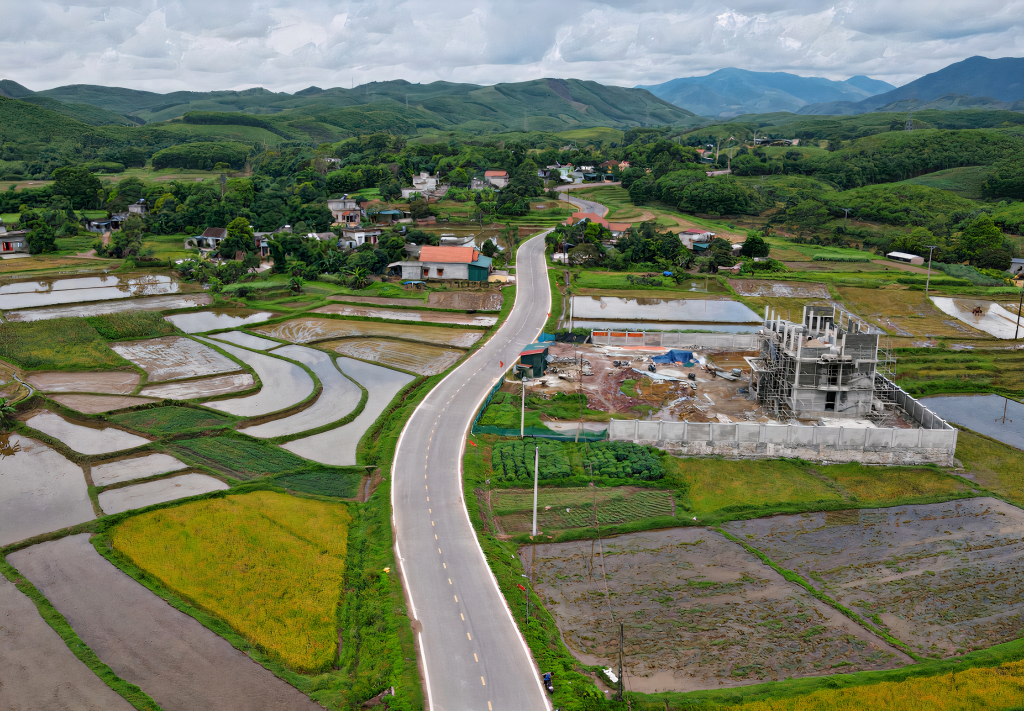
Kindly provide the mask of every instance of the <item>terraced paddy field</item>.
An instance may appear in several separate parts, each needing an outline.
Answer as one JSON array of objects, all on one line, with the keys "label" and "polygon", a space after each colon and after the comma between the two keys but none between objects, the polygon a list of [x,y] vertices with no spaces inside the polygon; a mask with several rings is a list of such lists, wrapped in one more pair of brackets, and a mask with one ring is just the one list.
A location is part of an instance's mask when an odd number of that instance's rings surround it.
[{"label": "terraced paddy field", "polygon": [[4,311],[4,318],[13,322],[27,322],[69,317],[79,318],[133,311],[159,311],[199,307],[211,304],[211,297],[207,294],[198,294],[154,296],[99,302],[79,305],[73,304]]},{"label": "terraced paddy field", "polygon": [[617,667],[619,620],[625,623],[624,643],[626,664],[632,691],[688,691],[847,671],[889,669],[908,663],[910,658],[765,566],[759,559],[714,531],[697,528],[676,528],[592,541],[521,546],[519,556],[537,591],[553,615],[572,654],[585,663]]},{"label": "terraced paddy field", "polygon": [[884,628],[922,654],[948,656],[963,650],[979,649],[1018,638],[1024,628],[1024,511],[994,498],[979,498],[936,504],[775,517],[727,524],[725,529],[761,551],[778,564],[799,573],[815,587]]},{"label": "terraced paddy field", "polygon": [[485,327],[490,327],[498,321],[496,316],[483,316],[461,315],[444,312],[418,311],[367,307],[336,304],[332,304],[315,309],[310,313],[318,313],[345,316],[357,316],[387,319],[401,321],[435,323],[447,323]]},{"label": "terraced paddy field", "polygon": [[320,707],[191,617],[169,605],[101,556],[90,542],[88,534],[79,534],[25,548],[9,555],[6,559],[51,602],[90,649],[121,678],[138,686],[167,711],[213,708],[229,711],[278,711],[285,709],[314,711]]},{"label": "terraced paddy field", "polygon": [[140,380],[139,374],[133,371],[115,371],[111,372],[39,372],[30,374],[24,379],[31,385],[45,392],[81,392],[129,395],[134,391]]},{"label": "terraced paddy field", "polygon": [[210,348],[189,338],[170,336],[154,339],[113,344],[111,348],[120,355],[146,371],[150,382],[158,382],[220,374],[241,370],[240,365]]},{"label": "terraced paddy field", "polygon": [[141,456],[137,456],[101,463],[94,463],[91,467],[91,475],[94,485],[100,487],[122,482],[159,475],[186,469],[186,465],[170,455],[159,453],[149,453]]},{"label": "terraced paddy field", "polygon": [[101,423],[95,425],[72,422],[48,410],[33,412],[25,420],[26,425],[60,441],[76,452],[88,455],[102,454],[135,448],[149,443],[149,440],[113,427],[105,426]]},{"label": "terraced paddy field", "polygon": [[312,379],[300,366],[282,359],[221,343],[216,343],[220,348],[243,362],[254,370],[262,382],[262,388],[255,394],[242,398],[217,401],[209,404],[209,407],[238,416],[247,417],[256,417],[278,411],[300,403],[314,392],[315,385]]},{"label": "terraced paddy field", "polygon": [[24,280],[0,285],[0,310],[11,310],[71,303],[78,303],[176,293],[180,287],[179,282],[170,276],[145,274],[132,276],[124,275],[81,276],[53,279]]},{"label": "terraced paddy field", "polygon": [[255,386],[255,381],[252,375],[248,373],[235,374],[178,382],[170,382],[151,386],[147,386],[140,391],[140,395],[160,399],[171,399],[184,400],[211,397],[218,395],[247,390]]},{"label": "terraced paddy field", "polygon": [[279,347],[283,344],[264,338],[259,337],[240,331],[230,331],[211,336],[212,340],[220,341],[242,346],[251,349],[264,351]]},{"label": "terraced paddy field", "polygon": [[203,409],[175,406],[164,406],[114,415],[110,419],[116,423],[137,431],[159,436],[188,431],[221,429],[232,426],[233,418]]},{"label": "terraced paddy field", "polygon": [[70,409],[89,414],[96,414],[152,403],[156,400],[138,397],[94,395],[87,394],[66,394],[53,396],[52,399]]},{"label": "terraced paddy field", "polygon": [[235,328],[245,325],[259,322],[274,318],[277,314],[270,312],[245,309],[221,309],[217,310],[178,314],[166,316],[166,320],[172,323],[182,331],[189,334],[229,328]]},{"label": "terraced paddy field", "polygon": [[338,338],[391,338],[459,348],[469,348],[484,335],[484,331],[409,324],[399,324],[308,318],[299,318],[271,326],[251,329],[257,333],[298,344]]},{"label": "terraced paddy field", "polygon": [[443,372],[456,363],[465,354],[462,350],[396,340],[372,338],[354,338],[316,343],[317,347],[351,357],[380,363],[386,366],[394,367],[424,375],[434,375]]},{"label": "terraced paddy field", "polygon": [[219,480],[204,474],[189,473],[181,475],[103,491],[98,494],[98,500],[102,510],[109,515],[197,495],[230,488]]}]

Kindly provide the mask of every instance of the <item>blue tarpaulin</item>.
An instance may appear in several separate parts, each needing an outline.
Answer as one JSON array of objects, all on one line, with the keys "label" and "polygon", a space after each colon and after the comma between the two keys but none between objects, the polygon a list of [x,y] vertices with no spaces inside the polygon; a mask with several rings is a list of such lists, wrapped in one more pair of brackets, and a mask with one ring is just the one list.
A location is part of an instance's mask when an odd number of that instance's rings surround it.
[{"label": "blue tarpaulin", "polygon": [[541,333],[538,339],[538,343],[551,342],[556,341],[556,336],[551,334]]},{"label": "blue tarpaulin", "polygon": [[682,363],[688,367],[694,362],[693,352],[689,351],[673,349],[662,355],[653,356],[651,360],[655,363],[665,364],[670,363]]}]

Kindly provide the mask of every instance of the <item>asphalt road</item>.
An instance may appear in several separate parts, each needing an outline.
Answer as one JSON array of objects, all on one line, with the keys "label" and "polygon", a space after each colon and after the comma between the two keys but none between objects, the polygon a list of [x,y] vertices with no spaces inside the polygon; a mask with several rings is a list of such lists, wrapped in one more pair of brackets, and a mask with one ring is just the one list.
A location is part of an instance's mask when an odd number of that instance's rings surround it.
[{"label": "asphalt road", "polygon": [[524,243],[517,254],[517,300],[507,320],[492,339],[434,388],[412,415],[399,440],[393,471],[392,501],[396,551],[419,643],[424,679],[431,711],[537,711],[550,708],[536,665],[514,622],[480,548],[466,510],[461,483],[461,463],[471,419],[489,391],[522,350],[539,336],[551,307],[544,255],[544,239],[542,234]]},{"label": "asphalt road", "polygon": [[[600,203],[582,199],[583,198],[572,197],[569,191],[576,186],[561,186],[555,189],[562,193],[561,199],[579,207],[582,212],[593,213],[603,217],[607,214],[609,208]],[[578,187],[582,189],[595,187],[595,184],[585,184]],[[621,183],[609,183],[605,185],[618,185]]]}]

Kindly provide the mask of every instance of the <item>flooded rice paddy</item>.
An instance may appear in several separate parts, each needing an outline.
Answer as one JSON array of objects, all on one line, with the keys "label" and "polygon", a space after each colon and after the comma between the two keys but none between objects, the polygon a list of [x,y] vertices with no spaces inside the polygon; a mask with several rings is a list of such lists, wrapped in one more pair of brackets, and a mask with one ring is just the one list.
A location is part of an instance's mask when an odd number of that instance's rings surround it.
[{"label": "flooded rice paddy", "polygon": [[312,310],[312,313],[318,313],[345,316],[354,316],[378,318],[401,321],[435,323],[447,323],[485,327],[493,326],[497,321],[497,316],[471,315],[464,315],[442,312],[420,311],[353,306],[340,304],[333,304]]},{"label": "flooded rice paddy", "polygon": [[227,413],[245,417],[257,417],[281,410],[297,404],[314,392],[314,382],[300,366],[272,356],[258,353],[219,342],[218,346],[243,362],[254,370],[262,382],[262,387],[258,393],[246,397],[209,403],[207,406]]},{"label": "flooded rice paddy", "polygon": [[844,605],[888,628],[892,635],[922,653],[948,656],[963,650],[984,648],[1020,637],[1024,620],[1024,511],[993,498],[979,498],[935,504],[787,516],[726,524],[725,528],[756,547],[780,565],[794,571]]},{"label": "flooded rice paddy", "polygon": [[114,395],[115,396],[86,394],[64,394],[51,396],[53,400],[73,410],[88,414],[96,414],[155,402],[155,400],[146,398]]},{"label": "flooded rice paddy", "polygon": [[995,394],[985,395],[937,396],[921,398],[922,403],[945,420],[956,423],[1009,445],[1024,450],[1024,404]]},{"label": "flooded rice paddy", "polygon": [[826,285],[821,283],[777,282],[772,282],[760,280],[753,280],[731,279],[730,283],[739,295],[743,296],[789,298],[814,298],[830,300],[831,296]]},{"label": "flooded rice paddy", "polygon": [[662,330],[686,330],[691,329],[725,331],[726,325],[739,326],[749,324],[748,328],[755,328],[763,319],[742,303],[730,300],[692,299],[628,298],[599,296],[576,296],[572,297],[572,318],[574,326],[588,324],[602,328],[626,328],[632,325],[639,329]]},{"label": "flooded rice paddy", "polygon": [[104,491],[97,495],[102,510],[109,515],[210,492],[229,489],[228,485],[215,478],[202,474],[191,473],[182,475]]},{"label": "flooded rice paddy", "polygon": [[[1015,333],[1024,334],[1024,318],[1015,313],[1009,311],[998,303],[961,298],[943,297],[930,297],[935,306],[944,313],[954,317],[960,321],[1000,339],[1012,339],[1016,337]],[[1017,331],[1018,319],[1020,323],[1020,332]],[[975,309],[980,310],[981,314],[974,314]]]},{"label": "flooded rice paddy", "polygon": [[86,317],[103,315],[132,310],[159,311],[206,306],[212,301],[208,294],[197,294],[170,296],[157,296],[118,301],[107,301],[88,304],[47,307],[9,311],[5,311],[4,315],[7,320],[14,322],[24,322],[67,317]]},{"label": "flooded rice paddy", "polygon": [[337,421],[348,415],[359,403],[362,393],[359,387],[339,371],[330,356],[324,352],[301,346],[292,345],[275,350],[275,354],[300,362],[310,368],[321,382],[323,389],[316,402],[302,411],[287,417],[240,430],[244,434],[259,438],[269,438],[302,433]]},{"label": "flooded rice paddy", "polygon": [[343,466],[356,465],[356,448],[362,436],[405,385],[414,380],[413,376],[383,367],[346,358],[339,358],[337,362],[339,369],[368,390],[368,399],[361,413],[349,423],[335,429],[284,444],[283,448],[307,459],[325,464]]},{"label": "flooded rice paddy", "polygon": [[241,365],[208,347],[189,338],[168,336],[149,340],[117,343],[110,347],[120,355],[146,371],[150,382],[157,382],[213,375],[241,370]]},{"label": "flooded rice paddy", "polygon": [[715,322],[641,322],[605,321],[573,318],[572,323],[573,328],[583,328],[595,330],[605,330],[668,331],[693,331],[723,333],[756,333],[761,329],[761,324],[753,325],[726,324]]},{"label": "flooded rice paddy", "polygon": [[143,455],[104,463],[95,464],[91,465],[91,476],[94,485],[99,487],[127,481],[149,477],[186,469],[186,465],[174,457],[163,453],[151,453]]},{"label": "flooded rice paddy", "polygon": [[299,318],[272,326],[253,329],[257,333],[299,344],[335,338],[358,337],[379,337],[415,341],[436,345],[469,348],[484,335],[484,331],[421,325],[382,323],[309,318]]},{"label": "flooded rice paddy", "polygon": [[284,345],[279,342],[263,338],[239,331],[230,331],[232,332],[222,333],[211,336],[212,339],[230,343],[254,350],[259,350],[263,351],[272,349]]},{"label": "flooded rice paddy", "polygon": [[112,427],[92,427],[71,422],[52,412],[43,410],[26,420],[25,424],[30,427],[50,436],[66,445],[71,449],[81,454],[102,454],[124,450],[148,444],[149,440]]},{"label": "flooded rice paddy", "polygon": [[265,321],[276,316],[275,313],[263,311],[254,311],[246,309],[224,309],[171,315],[164,318],[172,323],[182,331],[189,334],[229,328],[236,328],[249,324]]},{"label": "flooded rice paddy", "polygon": [[180,382],[172,382],[145,387],[140,391],[140,395],[161,399],[169,399],[184,400],[211,397],[218,395],[247,390],[255,386],[255,381],[252,375],[247,373],[234,374]]},{"label": "flooded rice paddy", "polygon": [[910,659],[783,577],[742,548],[714,531],[696,528],[676,528],[591,541],[523,546],[518,553],[537,591],[555,617],[563,637],[573,654],[584,663],[612,666],[618,657],[619,621],[624,623],[625,663],[632,691],[698,690],[843,671],[886,669],[900,666]]},{"label": "flooded rice paddy", "polygon": [[0,310],[18,309],[72,303],[77,303],[176,293],[179,289],[179,282],[167,275],[116,276],[103,275],[99,276],[85,276],[61,279],[14,282],[0,285]]},{"label": "flooded rice paddy", "polygon": [[443,372],[460,359],[464,355],[464,351],[436,346],[393,340],[375,339],[346,339],[317,343],[319,348],[365,360],[378,362],[384,365],[410,371],[423,375],[434,375]]},{"label": "flooded rice paddy", "polygon": [[38,440],[12,433],[8,435],[0,435],[0,546],[52,531],[88,521],[95,517],[88,494],[86,481],[81,468]]},{"label": "flooded rice paddy", "polygon": [[107,372],[41,372],[29,374],[24,378],[29,384],[45,392],[80,392],[125,395],[131,394],[138,385],[140,378],[139,374],[133,371],[109,371]]}]

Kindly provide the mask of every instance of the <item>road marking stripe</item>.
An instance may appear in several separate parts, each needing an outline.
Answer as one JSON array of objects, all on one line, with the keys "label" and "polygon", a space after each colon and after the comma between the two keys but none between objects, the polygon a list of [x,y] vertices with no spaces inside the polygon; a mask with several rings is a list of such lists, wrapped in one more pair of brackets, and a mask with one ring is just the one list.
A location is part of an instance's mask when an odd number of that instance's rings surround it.
[{"label": "road marking stripe", "polygon": [[454,596],[456,602],[458,602],[457,595]]},{"label": "road marking stripe", "polygon": [[464,622],[465,620],[464,614],[460,613],[460,617],[461,617]]},{"label": "road marking stripe", "polygon": [[476,653],[474,653],[474,658],[475,662],[479,663],[479,660]]},{"label": "road marking stripe", "polygon": [[471,642],[471,636],[469,632],[467,632],[467,637]]},{"label": "road marking stripe", "polygon": [[481,676],[481,681],[484,686],[486,685],[486,683],[483,676]]}]

